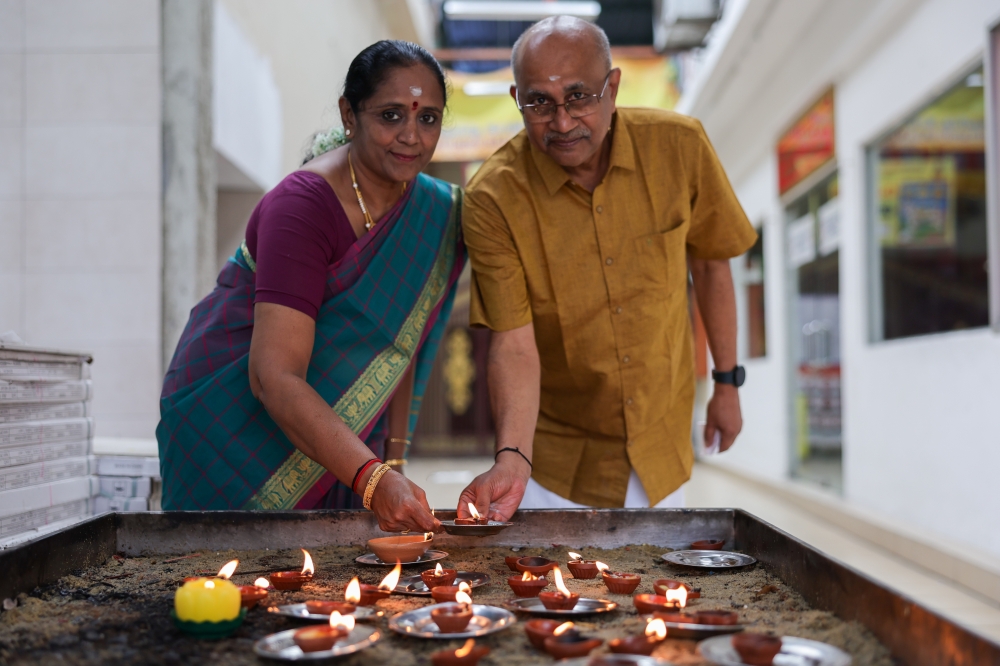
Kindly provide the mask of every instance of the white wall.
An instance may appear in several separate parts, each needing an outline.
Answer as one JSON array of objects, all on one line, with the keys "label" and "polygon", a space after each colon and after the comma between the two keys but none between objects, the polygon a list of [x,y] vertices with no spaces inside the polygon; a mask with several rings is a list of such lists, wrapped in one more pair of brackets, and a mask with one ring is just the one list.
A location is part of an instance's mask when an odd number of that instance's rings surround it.
[{"label": "white wall", "polygon": [[988,26],[1000,19],[1000,3],[996,0],[931,0],[925,3],[885,44],[838,85],[836,103],[841,192],[845,213],[841,262],[845,468],[845,495],[849,500],[962,542],[975,542],[1000,556],[1000,532],[992,528],[1000,514],[1000,494],[996,490],[996,476],[1000,466],[1000,404],[1000,337],[987,329],[875,343],[870,343],[864,147],[958,81],[970,66],[983,57]]},{"label": "white wall", "polygon": [[94,353],[95,414],[101,436],[150,436],[158,419],[160,320],[160,25],[158,0],[0,0],[0,330],[15,329],[29,344],[89,351]]}]

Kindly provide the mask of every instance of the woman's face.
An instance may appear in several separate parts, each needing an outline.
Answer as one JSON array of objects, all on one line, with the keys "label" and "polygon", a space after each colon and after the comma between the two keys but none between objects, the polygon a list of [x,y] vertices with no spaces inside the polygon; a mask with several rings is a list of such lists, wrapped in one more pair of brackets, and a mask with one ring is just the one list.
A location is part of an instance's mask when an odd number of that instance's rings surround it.
[{"label": "woman's face", "polygon": [[353,159],[360,161],[374,175],[393,182],[412,181],[430,161],[440,137],[444,103],[441,87],[433,73],[424,65],[392,69],[372,97],[365,101],[360,112],[354,115],[344,97],[340,102],[345,128],[350,130]]}]

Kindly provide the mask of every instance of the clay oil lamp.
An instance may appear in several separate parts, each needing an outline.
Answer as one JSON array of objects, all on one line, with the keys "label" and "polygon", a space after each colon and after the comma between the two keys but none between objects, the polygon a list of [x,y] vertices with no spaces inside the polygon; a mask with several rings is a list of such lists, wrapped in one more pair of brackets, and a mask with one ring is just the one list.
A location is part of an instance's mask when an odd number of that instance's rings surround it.
[{"label": "clay oil lamp", "polygon": [[561,625],[560,621],[548,619],[533,619],[525,623],[525,632],[530,643],[537,649],[544,649],[544,640],[553,635],[555,629]]},{"label": "clay oil lamp", "polygon": [[573,552],[569,552],[570,561],[566,564],[575,579],[591,579],[596,578],[598,571],[595,560],[584,560],[581,555]]},{"label": "clay oil lamp", "polygon": [[741,632],[731,637],[731,644],[739,655],[742,662],[751,666],[770,666],[773,662],[774,657],[781,651],[782,641],[780,637],[765,634]]},{"label": "clay oil lamp", "polygon": [[639,575],[635,574],[620,572],[611,572],[609,566],[602,562],[596,562],[596,567],[601,572],[604,583],[610,592],[617,594],[631,594],[638,586],[641,580]]},{"label": "clay oil lamp", "polygon": [[460,581],[459,585],[437,586],[431,589],[431,595],[436,603],[455,602],[457,593],[461,591],[471,596],[471,586],[465,581]]},{"label": "clay oil lamp", "polygon": [[301,572],[291,571],[282,571],[273,573],[268,576],[270,582],[273,587],[278,590],[300,590],[305,583],[312,581],[315,570],[311,556],[306,550],[302,549],[304,556],[304,564]]},{"label": "clay oil lamp", "polygon": [[683,582],[671,579],[659,579],[654,582],[653,587],[654,593],[658,595],[665,596],[668,589],[672,589],[676,590],[680,587],[684,587],[687,591],[687,599],[690,600],[700,598],[700,588],[694,588]]},{"label": "clay oil lamp", "polygon": [[724,540],[710,539],[700,540],[690,543],[690,550],[722,550],[724,544]]},{"label": "clay oil lamp", "polygon": [[665,589],[666,594],[662,596],[651,594],[638,594],[633,597],[633,601],[636,608],[640,613],[653,613],[657,611],[674,611],[682,609],[687,606],[687,590],[684,586],[674,589]]},{"label": "clay oil lamp", "polygon": [[552,635],[545,638],[543,642],[544,650],[557,659],[563,659],[587,656],[591,651],[602,644],[602,639],[585,637],[577,630],[572,622],[566,622],[555,629]]},{"label": "clay oil lamp", "polygon": [[558,563],[554,561],[543,557],[534,556],[532,557],[523,557],[518,559],[515,564],[515,568],[522,573],[526,571],[536,575],[545,575],[548,571],[557,567]]},{"label": "clay oil lamp", "polygon": [[695,615],[682,612],[678,610],[672,610],[662,611],[658,610],[653,613],[654,618],[663,620],[665,622],[680,624],[683,623],[698,623]]},{"label": "clay oil lamp", "polygon": [[505,556],[504,561],[510,571],[518,571],[516,564],[519,559],[522,557],[518,555],[512,556]]},{"label": "clay oil lamp", "polygon": [[457,518],[453,521],[455,525],[488,525],[489,521],[488,518],[482,516],[477,510],[474,504],[468,501],[467,505],[469,510],[470,516],[469,518]]},{"label": "clay oil lamp", "polygon": [[561,571],[558,566],[552,570],[553,572],[554,582],[556,587],[556,591],[545,591],[539,592],[538,596],[544,607],[548,610],[572,610],[576,605],[579,599],[579,595],[575,593],[571,593],[565,585],[562,576]]},{"label": "clay oil lamp", "polygon": [[476,666],[481,658],[490,652],[490,648],[483,646],[476,646],[475,640],[470,638],[466,642],[462,647],[455,650],[445,650],[436,652],[431,654],[431,659],[433,666]]},{"label": "clay oil lamp", "polygon": [[360,592],[360,596],[358,605],[365,606],[370,606],[382,599],[388,598],[397,585],[401,574],[401,565],[398,560],[396,565],[392,570],[377,586],[363,583],[359,584]]},{"label": "clay oil lamp", "polygon": [[694,619],[697,624],[723,626],[736,625],[739,621],[739,614],[733,611],[719,610],[702,610],[694,614]]},{"label": "clay oil lamp", "polygon": [[426,533],[422,535],[402,535],[370,539],[367,543],[368,548],[385,564],[395,561],[410,563],[417,562],[422,555],[428,550],[433,541],[434,533]]},{"label": "clay oil lamp", "polygon": [[268,591],[267,589],[270,585],[267,579],[260,577],[255,580],[253,585],[243,585],[238,587],[241,595],[241,605],[245,608],[249,610],[253,608],[261,601],[268,597]]},{"label": "clay oil lamp", "polygon": [[543,576],[538,576],[526,571],[520,577],[516,576],[510,576],[507,580],[508,584],[514,592],[517,597],[522,598],[535,597],[539,595],[540,591],[548,586],[548,580]]},{"label": "clay oil lamp", "polygon": [[351,615],[343,616],[335,610],[330,616],[329,625],[315,625],[297,630],[293,635],[293,640],[302,651],[307,653],[330,650],[339,639],[348,635],[353,629],[355,625],[355,618]]},{"label": "clay oil lamp", "polygon": [[329,615],[336,612],[342,615],[352,615],[356,609],[356,604],[345,601],[327,600],[309,600],[305,602],[307,611],[312,614],[321,615]]},{"label": "clay oil lamp", "polygon": [[463,592],[457,592],[456,597],[456,603],[444,604],[439,605],[431,610],[431,617],[442,634],[459,633],[465,630],[472,618],[473,614],[470,596]]},{"label": "clay oil lamp", "polygon": [[453,569],[443,569],[439,562],[433,570],[429,569],[421,572],[421,578],[428,589],[432,589],[438,586],[451,586],[457,576],[457,570]]},{"label": "clay oil lamp", "polygon": [[667,629],[663,620],[659,619],[653,619],[648,622],[643,636],[633,636],[609,641],[608,646],[613,653],[624,654],[632,654],[649,656],[660,642],[664,640],[667,634]]}]

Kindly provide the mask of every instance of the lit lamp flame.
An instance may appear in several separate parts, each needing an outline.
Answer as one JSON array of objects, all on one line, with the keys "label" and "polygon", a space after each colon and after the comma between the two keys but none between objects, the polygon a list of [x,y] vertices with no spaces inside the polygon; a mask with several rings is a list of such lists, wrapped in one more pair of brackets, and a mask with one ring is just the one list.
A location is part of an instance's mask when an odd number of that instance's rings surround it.
[{"label": "lit lamp flame", "polygon": [[397,559],[397,563],[390,573],[379,583],[378,588],[379,590],[390,591],[394,590],[398,583],[401,575],[401,565],[400,560]]},{"label": "lit lamp flame", "polygon": [[521,581],[530,581],[537,580],[539,577],[535,575],[528,571],[524,571],[522,577]]},{"label": "lit lamp flame", "polygon": [[472,518],[476,520],[481,520],[481,516],[477,510],[474,504],[468,501],[467,505],[469,509]]},{"label": "lit lamp flame", "polygon": [[683,585],[675,589],[665,589],[665,597],[668,604],[672,604],[680,608],[686,607],[688,594],[686,589]]},{"label": "lit lamp flame", "polygon": [[306,550],[302,549],[302,551],[304,554],[304,565],[301,572],[304,575],[310,575],[314,574],[315,570],[314,566],[313,561],[310,555]]},{"label": "lit lamp flame", "polygon": [[568,552],[569,557],[574,561],[578,561],[583,559],[581,555],[577,553],[573,552],[569,551],[571,552]]},{"label": "lit lamp flame", "polygon": [[559,636],[566,632],[570,630],[574,627],[574,623],[569,621],[560,625],[553,631],[553,635]]},{"label": "lit lamp flame", "polygon": [[207,589],[214,589],[215,585],[214,581],[210,580],[209,580],[205,582],[204,587]]},{"label": "lit lamp flame", "polygon": [[434,533],[432,532],[427,532],[425,533],[424,534],[424,541],[428,541],[433,539]]},{"label": "lit lamp flame", "polygon": [[665,639],[667,633],[667,629],[664,620],[659,618],[654,618],[648,622],[645,631],[645,635],[648,637],[654,638],[659,641]]},{"label": "lit lamp flame", "polygon": [[455,657],[460,658],[467,656],[471,653],[475,645],[475,640],[470,638],[465,643],[462,647],[455,650]]},{"label": "lit lamp flame", "polygon": [[237,567],[239,563],[239,559],[234,559],[223,566],[218,573],[216,577],[222,578],[227,580],[231,578]]},{"label": "lit lamp flame", "polygon": [[610,569],[609,565],[599,561],[597,561],[595,565],[598,570],[603,573],[604,572]]},{"label": "lit lamp flame", "polygon": [[461,581],[459,584],[459,591],[463,592],[467,594],[471,594],[471,587],[466,581]]},{"label": "lit lamp flame", "polygon": [[443,569],[440,563],[438,563],[435,568],[434,573],[435,576],[441,576],[444,574]]},{"label": "lit lamp flame", "polygon": [[355,605],[359,604],[361,597],[361,593],[359,580],[357,576],[354,576],[348,585],[345,592],[345,601]]},{"label": "lit lamp flame", "polygon": [[471,604],[472,600],[470,596],[466,592],[462,591],[458,591],[455,596],[456,603],[465,604]]},{"label": "lit lamp flame", "polygon": [[334,628],[342,627],[349,632],[353,630],[355,625],[355,619],[353,615],[342,616],[338,611],[333,611],[330,616],[329,625]]},{"label": "lit lamp flame", "polygon": [[267,589],[270,585],[269,581],[262,577],[260,577],[254,581],[254,586],[263,589]]},{"label": "lit lamp flame", "polygon": [[552,569],[554,576],[555,585],[559,593],[563,595],[568,598],[571,594],[564,584],[560,567],[556,567]]}]

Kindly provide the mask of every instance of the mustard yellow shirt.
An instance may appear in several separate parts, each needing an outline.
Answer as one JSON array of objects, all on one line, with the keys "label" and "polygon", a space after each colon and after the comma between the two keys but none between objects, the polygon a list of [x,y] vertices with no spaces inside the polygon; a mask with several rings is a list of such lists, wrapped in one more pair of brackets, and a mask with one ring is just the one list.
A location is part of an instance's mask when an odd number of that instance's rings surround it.
[{"label": "mustard yellow shirt", "polygon": [[757,239],[699,122],[673,112],[621,107],[615,114],[609,170],[592,194],[572,181],[564,169],[532,146],[523,131],[488,159],[469,184],[464,200],[463,230],[473,269],[470,324],[504,332],[533,322],[541,364],[540,412],[534,440],[533,477],[544,487],[575,502],[600,507],[623,507],[630,470],[634,469],[654,505],[688,480],[693,462],[691,435],[695,381],[692,338],[687,297],[687,255],[703,259],[725,259],[744,253]]}]

